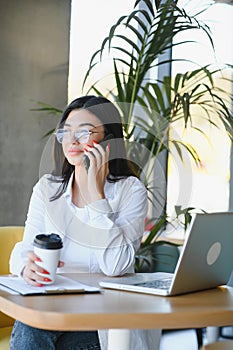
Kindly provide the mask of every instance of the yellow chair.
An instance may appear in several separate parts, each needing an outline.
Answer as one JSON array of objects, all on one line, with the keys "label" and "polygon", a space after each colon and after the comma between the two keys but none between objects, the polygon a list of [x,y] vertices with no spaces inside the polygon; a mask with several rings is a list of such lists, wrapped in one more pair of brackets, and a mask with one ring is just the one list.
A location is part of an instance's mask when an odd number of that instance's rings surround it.
[{"label": "yellow chair", "polygon": [[[0,245],[1,249],[0,254],[0,274],[9,274],[9,260],[11,252],[16,242],[21,241],[23,236],[24,228],[23,226],[6,226],[4,227],[0,227]],[[9,350],[9,340],[11,333],[14,320],[0,312],[0,350]]]}]

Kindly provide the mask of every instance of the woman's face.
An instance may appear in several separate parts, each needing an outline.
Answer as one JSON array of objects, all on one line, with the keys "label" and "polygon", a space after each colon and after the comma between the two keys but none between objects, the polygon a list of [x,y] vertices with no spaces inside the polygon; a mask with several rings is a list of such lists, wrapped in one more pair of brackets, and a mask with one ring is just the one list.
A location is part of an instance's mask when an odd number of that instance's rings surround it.
[{"label": "woman's face", "polygon": [[70,164],[75,166],[83,163],[84,148],[88,145],[93,147],[93,140],[99,142],[103,139],[104,135],[104,127],[100,120],[96,116],[90,112],[83,109],[71,111],[69,115],[64,124],[63,128],[65,132],[62,142],[63,151],[65,156]]}]

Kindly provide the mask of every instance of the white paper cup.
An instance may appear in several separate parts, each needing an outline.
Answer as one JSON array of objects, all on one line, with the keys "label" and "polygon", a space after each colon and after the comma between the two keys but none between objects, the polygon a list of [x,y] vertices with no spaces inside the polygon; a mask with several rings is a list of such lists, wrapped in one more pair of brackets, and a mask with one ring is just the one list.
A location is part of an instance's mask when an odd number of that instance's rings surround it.
[{"label": "white paper cup", "polygon": [[60,254],[62,246],[62,241],[59,235],[53,233],[49,235],[41,234],[37,235],[34,240],[34,253],[42,260],[34,262],[45,270],[50,274],[44,274],[37,272],[37,274],[52,281],[37,281],[40,283],[46,284],[50,284],[54,283],[56,276],[56,272],[60,258]]}]

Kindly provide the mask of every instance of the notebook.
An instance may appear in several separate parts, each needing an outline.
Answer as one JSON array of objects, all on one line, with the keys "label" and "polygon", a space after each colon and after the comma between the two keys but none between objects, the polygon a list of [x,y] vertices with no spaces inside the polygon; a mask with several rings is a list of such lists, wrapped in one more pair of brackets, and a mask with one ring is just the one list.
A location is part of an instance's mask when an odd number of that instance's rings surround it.
[{"label": "notebook", "polygon": [[161,272],[149,273],[139,273],[123,277],[112,278],[100,281],[100,287],[165,296],[170,296],[208,289],[223,285],[227,283],[233,269],[233,212],[218,212],[220,213],[203,214],[195,214],[187,232],[183,248],[178,261],[174,274]]},{"label": "notebook", "polygon": [[5,290],[13,294],[20,294],[24,296],[37,295],[61,294],[84,293],[95,293],[100,291],[100,289],[95,287],[84,284],[80,282],[64,276],[57,274],[56,277],[55,283],[41,287],[32,286],[25,283],[25,281],[20,277],[12,275],[0,275],[0,290]]}]

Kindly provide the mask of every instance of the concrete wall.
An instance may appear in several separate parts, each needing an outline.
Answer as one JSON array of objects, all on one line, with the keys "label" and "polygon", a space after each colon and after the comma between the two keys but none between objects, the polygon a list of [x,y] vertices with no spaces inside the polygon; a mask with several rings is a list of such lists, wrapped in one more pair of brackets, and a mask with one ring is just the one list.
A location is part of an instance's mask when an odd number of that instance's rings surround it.
[{"label": "concrete wall", "polygon": [[0,125],[0,225],[24,225],[29,201],[33,186],[38,180],[41,155],[47,140],[41,138],[45,133],[56,125],[58,119],[41,112],[33,112],[29,109],[37,107],[37,101],[42,101],[63,109],[67,102],[68,61],[69,51],[70,0],[0,0]]}]

